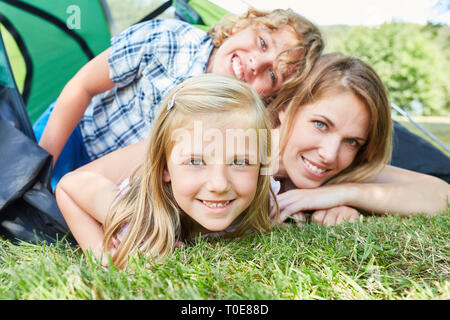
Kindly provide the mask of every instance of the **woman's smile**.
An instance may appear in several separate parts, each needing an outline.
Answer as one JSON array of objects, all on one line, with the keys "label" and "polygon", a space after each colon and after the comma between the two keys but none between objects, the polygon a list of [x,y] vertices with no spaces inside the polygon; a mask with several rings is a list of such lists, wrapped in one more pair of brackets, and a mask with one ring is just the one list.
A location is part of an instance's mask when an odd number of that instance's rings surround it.
[{"label": "woman's smile", "polygon": [[[292,124],[292,128],[282,154],[280,166],[280,176],[288,176],[298,188],[314,188],[318,187],[350,166],[358,153],[359,145],[352,143],[357,139],[366,139],[369,122],[369,113],[365,105],[351,92],[346,91],[332,96],[325,96],[314,102],[300,107]],[[282,110],[279,114],[280,123],[283,123],[286,116]]]},{"label": "woman's smile", "polygon": [[301,158],[304,163],[306,171],[314,177],[316,177],[320,179],[322,179],[330,170],[323,166],[321,166],[314,162],[302,156],[301,157]]}]

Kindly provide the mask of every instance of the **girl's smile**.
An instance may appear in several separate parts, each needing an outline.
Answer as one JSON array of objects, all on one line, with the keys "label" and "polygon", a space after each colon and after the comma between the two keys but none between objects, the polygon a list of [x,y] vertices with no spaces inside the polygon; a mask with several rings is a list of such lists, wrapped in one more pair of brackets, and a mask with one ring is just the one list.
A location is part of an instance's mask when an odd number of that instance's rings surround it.
[{"label": "girl's smile", "polygon": [[231,209],[234,200],[220,201],[211,201],[199,200],[202,206],[206,207],[207,213],[207,214],[220,215],[224,214],[225,213],[229,210]]},{"label": "girl's smile", "polygon": [[220,201],[214,200],[201,200],[199,199],[204,205],[211,209],[222,208],[227,207],[235,200],[224,200]]}]

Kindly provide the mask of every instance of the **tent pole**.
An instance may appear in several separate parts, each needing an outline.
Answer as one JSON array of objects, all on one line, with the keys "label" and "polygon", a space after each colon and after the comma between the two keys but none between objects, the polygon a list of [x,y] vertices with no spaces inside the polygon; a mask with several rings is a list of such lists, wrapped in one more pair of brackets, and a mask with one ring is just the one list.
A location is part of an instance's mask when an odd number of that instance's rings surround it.
[{"label": "tent pole", "polygon": [[391,107],[392,107],[398,112],[402,115],[404,116],[413,124],[423,132],[445,150],[450,153],[450,149],[436,137],[430,132],[418,123],[413,120],[409,113],[405,111],[395,104],[391,102]]},{"label": "tent pole", "polygon": [[111,11],[108,4],[106,0],[99,0],[100,3],[103,9],[104,14],[106,18],[108,25],[109,26],[111,35],[114,36],[118,34],[118,30],[111,13]]}]

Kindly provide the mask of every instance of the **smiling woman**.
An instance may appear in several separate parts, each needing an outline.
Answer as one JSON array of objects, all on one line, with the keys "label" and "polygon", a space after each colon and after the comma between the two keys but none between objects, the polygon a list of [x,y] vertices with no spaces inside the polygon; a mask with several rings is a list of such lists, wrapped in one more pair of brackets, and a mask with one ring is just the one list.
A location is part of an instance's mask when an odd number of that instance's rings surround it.
[{"label": "smiling woman", "polygon": [[[271,108],[272,121],[275,127],[279,126],[284,139],[281,143],[282,160],[279,167],[287,173],[301,160],[305,163],[304,168],[313,168],[307,164],[315,164],[315,168],[321,168],[321,179],[310,187],[316,187],[328,182],[365,181],[377,175],[390,158],[392,147],[392,123],[386,89],[378,76],[371,67],[358,59],[345,56],[337,53],[322,56],[288,105],[279,110]],[[296,175],[288,175],[294,180],[299,179]],[[299,183],[298,187],[306,188],[309,186]]]},{"label": "smiling woman", "polygon": [[277,196],[281,214],[277,222],[283,221],[290,216],[305,221],[304,211],[313,211],[312,218],[319,223],[332,224],[342,223],[345,219],[355,221],[359,214],[354,208],[382,214],[387,212],[405,215],[417,213],[435,214],[446,209],[447,201],[450,197],[450,188],[448,184],[434,177],[394,167],[388,165],[390,159],[392,146],[392,123],[388,98],[383,84],[372,68],[357,58],[348,57],[338,53],[331,53],[321,57],[289,103],[278,110],[272,105],[271,111],[272,121],[275,127],[280,126],[282,136],[279,169],[276,175],[281,184],[281,194]]},{"label": "smiling woman", "polygon": [[[295,116],[292,126],[291,137],[304,137],[303,139],[293,138],[287,140],[282,156],[283,160],[280,164],[278,175],[289,175],[295,184],[307,188],[317,187],[332,178],[351,165],[361,146],[366,145],[370,116],[364,104],[351,92],[343,92],[332,96],[329,96],[302,107]],[[285,111],[280,111],[279,116],[281,122],[285,122]]]}]

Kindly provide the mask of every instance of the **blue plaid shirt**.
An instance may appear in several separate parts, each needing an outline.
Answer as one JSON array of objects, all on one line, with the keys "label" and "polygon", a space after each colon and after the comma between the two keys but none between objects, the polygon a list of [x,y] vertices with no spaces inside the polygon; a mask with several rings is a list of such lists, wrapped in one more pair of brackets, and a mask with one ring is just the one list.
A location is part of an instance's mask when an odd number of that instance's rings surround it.
[{"label": "blue plaid shirt", "polygon": [[139,141],[147,137],[161,101],[168,92],[178,84],[189,77],[204,73],[213,48],[212,40],[205,32],[182,21],[171,19],[155,19],[132,26],[111,40],[112,48],[108,60],[110,71],[110,77],[115,84],[114,88],[96,96],[92,100],[80,122],[80,127],[87,153],[92,160],[120,148]]}]

